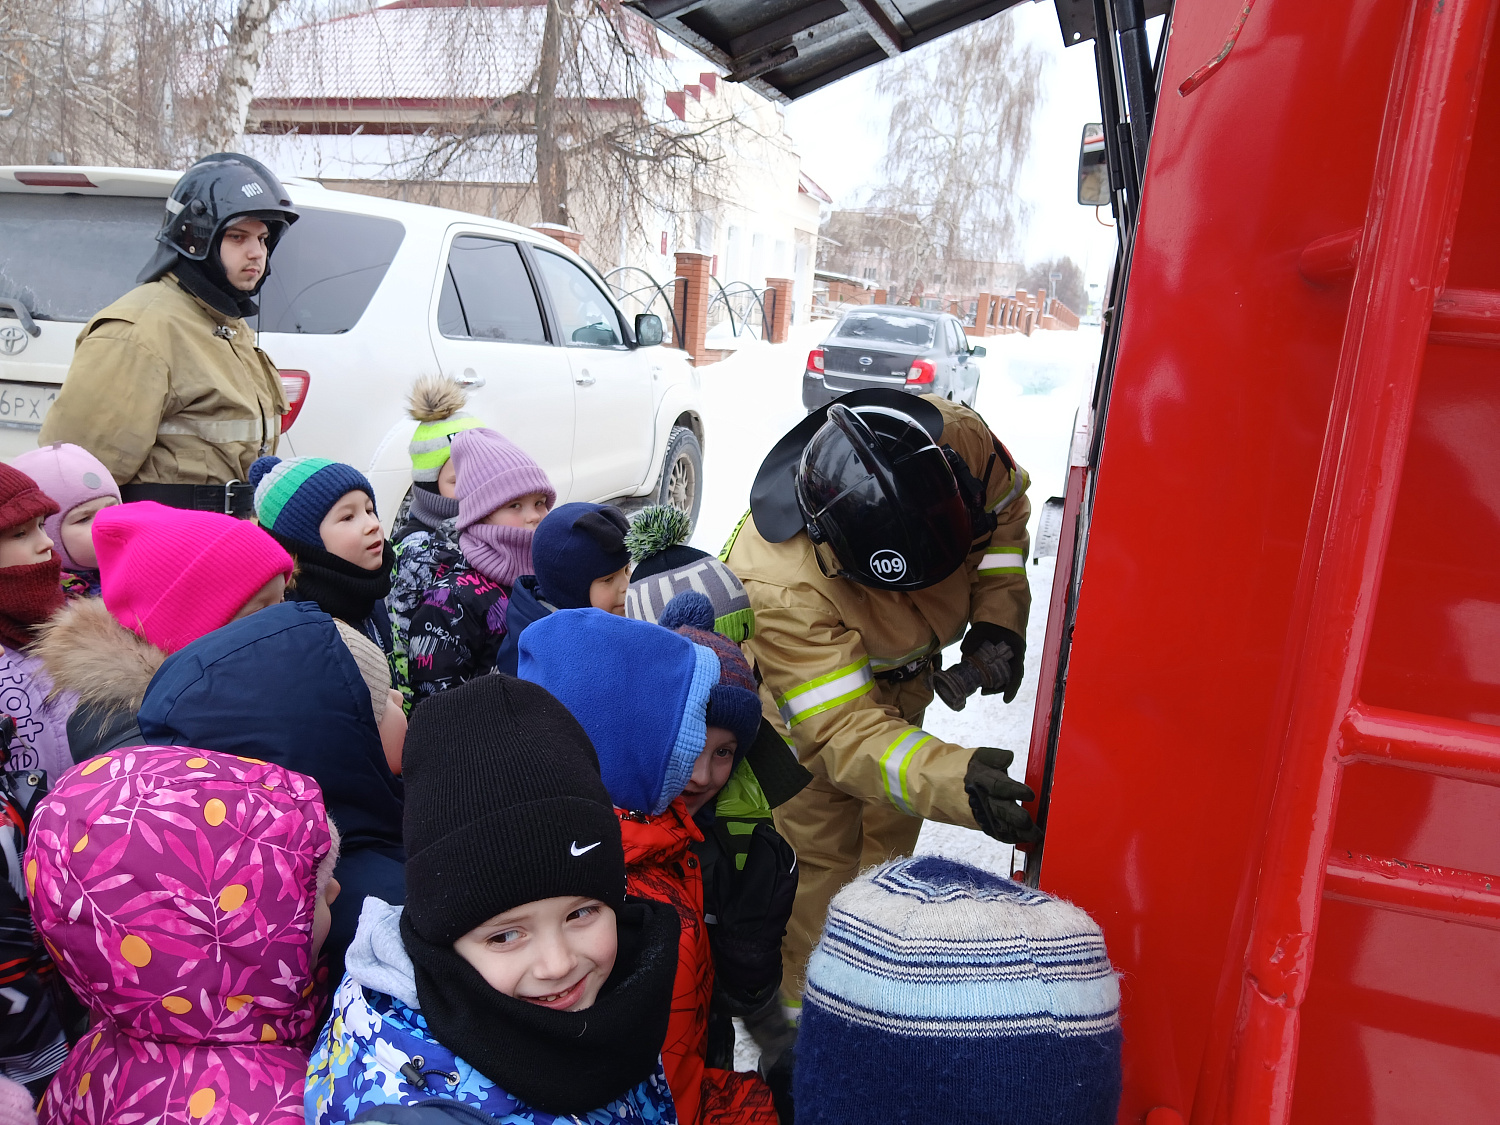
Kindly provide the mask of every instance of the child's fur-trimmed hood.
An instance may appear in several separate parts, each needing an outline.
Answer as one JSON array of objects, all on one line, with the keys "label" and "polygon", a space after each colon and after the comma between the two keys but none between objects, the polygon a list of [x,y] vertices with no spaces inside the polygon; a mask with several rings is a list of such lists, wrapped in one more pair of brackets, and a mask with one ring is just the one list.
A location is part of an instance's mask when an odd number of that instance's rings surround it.
[{"label": "child's fur-trimmed hood", "polygon": [[139,711],[148,686],[168,654],[121,626],[99,598],[85,598],[66,605],[38,629],[38,638],[28,650],[39,657],[52,681],[54,695],[69,691],[76,693],[80,702],[110,709]]}]

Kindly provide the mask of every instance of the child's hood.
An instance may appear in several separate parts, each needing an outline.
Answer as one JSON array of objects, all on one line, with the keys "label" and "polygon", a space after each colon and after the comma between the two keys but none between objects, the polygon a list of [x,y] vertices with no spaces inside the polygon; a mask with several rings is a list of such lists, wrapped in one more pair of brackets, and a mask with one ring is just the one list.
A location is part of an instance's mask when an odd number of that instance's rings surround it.
[{"label": "child's hood", "polygon": [[330,817],[339,825],[345,855],[369,845],[400,847],[403,789],[387,768],[366,682],[331,618],[312,602],[284,602],[247,616],[205,636],[169,657],[148,689],[138,717],[143,738],[154,744],[187,744],[275,762],[312,776],[322,788]]},{"label": "child's hood", "polygon": [[392,905],[375,896],[367,896],[363,903],[355,936],[346,954],[346,972],[359,985],[393,997],[414,1011],[420,1009],[415,980],[415,970],[400,933],[401,906]]},{"label": "child's hood", "polygon": [[575,716],[598,752],[602,778],[616,807],[658,815],[681,793],[706,742],[709,693],[719,680],[719,661],[714,652],[660,626],[617,616],[595,609],[559,610],[530,625],[519,639],[519,676],[545,687]]},{"label": "child's hood", "polygon": [[119,624],[100,598],[84,598],[71,602],[38,628],[38,639],[29,651],[41,659],[57,692],[74,692],[80,703],[112,709],[138,711],[150,682],[166,658],[166,653]]},{"label": "child's hood", "polygon": [[68,771],[39,807],[32,824],[25,873],[35,923],[71,988],[94,1012],[109,1017],[129,1036],[188,1044],[304,1042],[315,1029],[310,952],[319,864],[332,846],[321,792],[312,779],[273,764],[181,747],[136,747],[95,758]]}]

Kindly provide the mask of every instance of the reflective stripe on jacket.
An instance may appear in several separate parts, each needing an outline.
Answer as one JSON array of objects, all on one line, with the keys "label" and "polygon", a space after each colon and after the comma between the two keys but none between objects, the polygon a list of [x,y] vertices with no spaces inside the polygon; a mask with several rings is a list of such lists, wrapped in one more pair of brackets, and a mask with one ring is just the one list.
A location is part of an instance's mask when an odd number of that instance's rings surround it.
[{"label": "reflective stripe on jacket", "polygon": [[226,317],[187,291],[170,275],[136,288],[94,316],[82,330],[64,386],[43,424],[39,444],[68,441],[89,450],[105,464],[118,483],[222,484],[247,478],[250,464],[262,454],[276,451],[281,417],[289,408],[276,367],[255,344],[255,334],[243,319]]},{"label": "reflective stripe on jacket", "polygon": [[743,645],[762,675],[764,713],[791,741],[803,763],[850,795],[887,802],[908,814],[971,827],[975,825],[962,782],[972,749],[946,742],[921,729],[920,718],[933,696],[925,676],[894,682],[879,675],[927,658],[959,639],[972,621],[988,621],[1024,636],[1031,601],[1026,575],[1029,478],[1020,466],[1007,468],[998,444],[980,416],[965,407],[927,396],[943,412],[945,427],[940,443],[952,447],[981,481],[989,470],[986,505],[1000,520],[993,534],[976,542],[963,567],[941,583],[919,592],[881,591],[823,575],[805,532],[777,545],[762,539],[751,517],[744,522],[727,550],[726,560],[750,593],[757,633]]}]

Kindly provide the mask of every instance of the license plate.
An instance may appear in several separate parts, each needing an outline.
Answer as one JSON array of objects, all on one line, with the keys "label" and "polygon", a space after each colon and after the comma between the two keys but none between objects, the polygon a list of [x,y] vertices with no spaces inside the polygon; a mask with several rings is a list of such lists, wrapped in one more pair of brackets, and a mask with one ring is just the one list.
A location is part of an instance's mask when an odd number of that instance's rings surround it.
[{"label": "license plate", "polygon": [[56,400],[61,388],[57,385],[9,382],[0,382],[0,426],[36,430],[40,429],[48,411]]}]

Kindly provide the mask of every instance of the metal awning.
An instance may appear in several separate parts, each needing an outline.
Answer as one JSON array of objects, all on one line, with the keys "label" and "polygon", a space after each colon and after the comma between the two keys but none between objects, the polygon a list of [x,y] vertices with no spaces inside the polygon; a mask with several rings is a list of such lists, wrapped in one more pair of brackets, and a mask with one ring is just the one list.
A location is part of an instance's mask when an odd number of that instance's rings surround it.
[{"label": "metal awning", "polygon": [[[627,5],[725,70],[729,81],[742,81],[769,98],[786,103],[848,75],[1028,0],[626,0]],[[1063,41],[1069,45],[1094,39],[1094,0],[1055,0]],[[1171,0],[1144,0],[1147,17],[1165,12]]]}]

